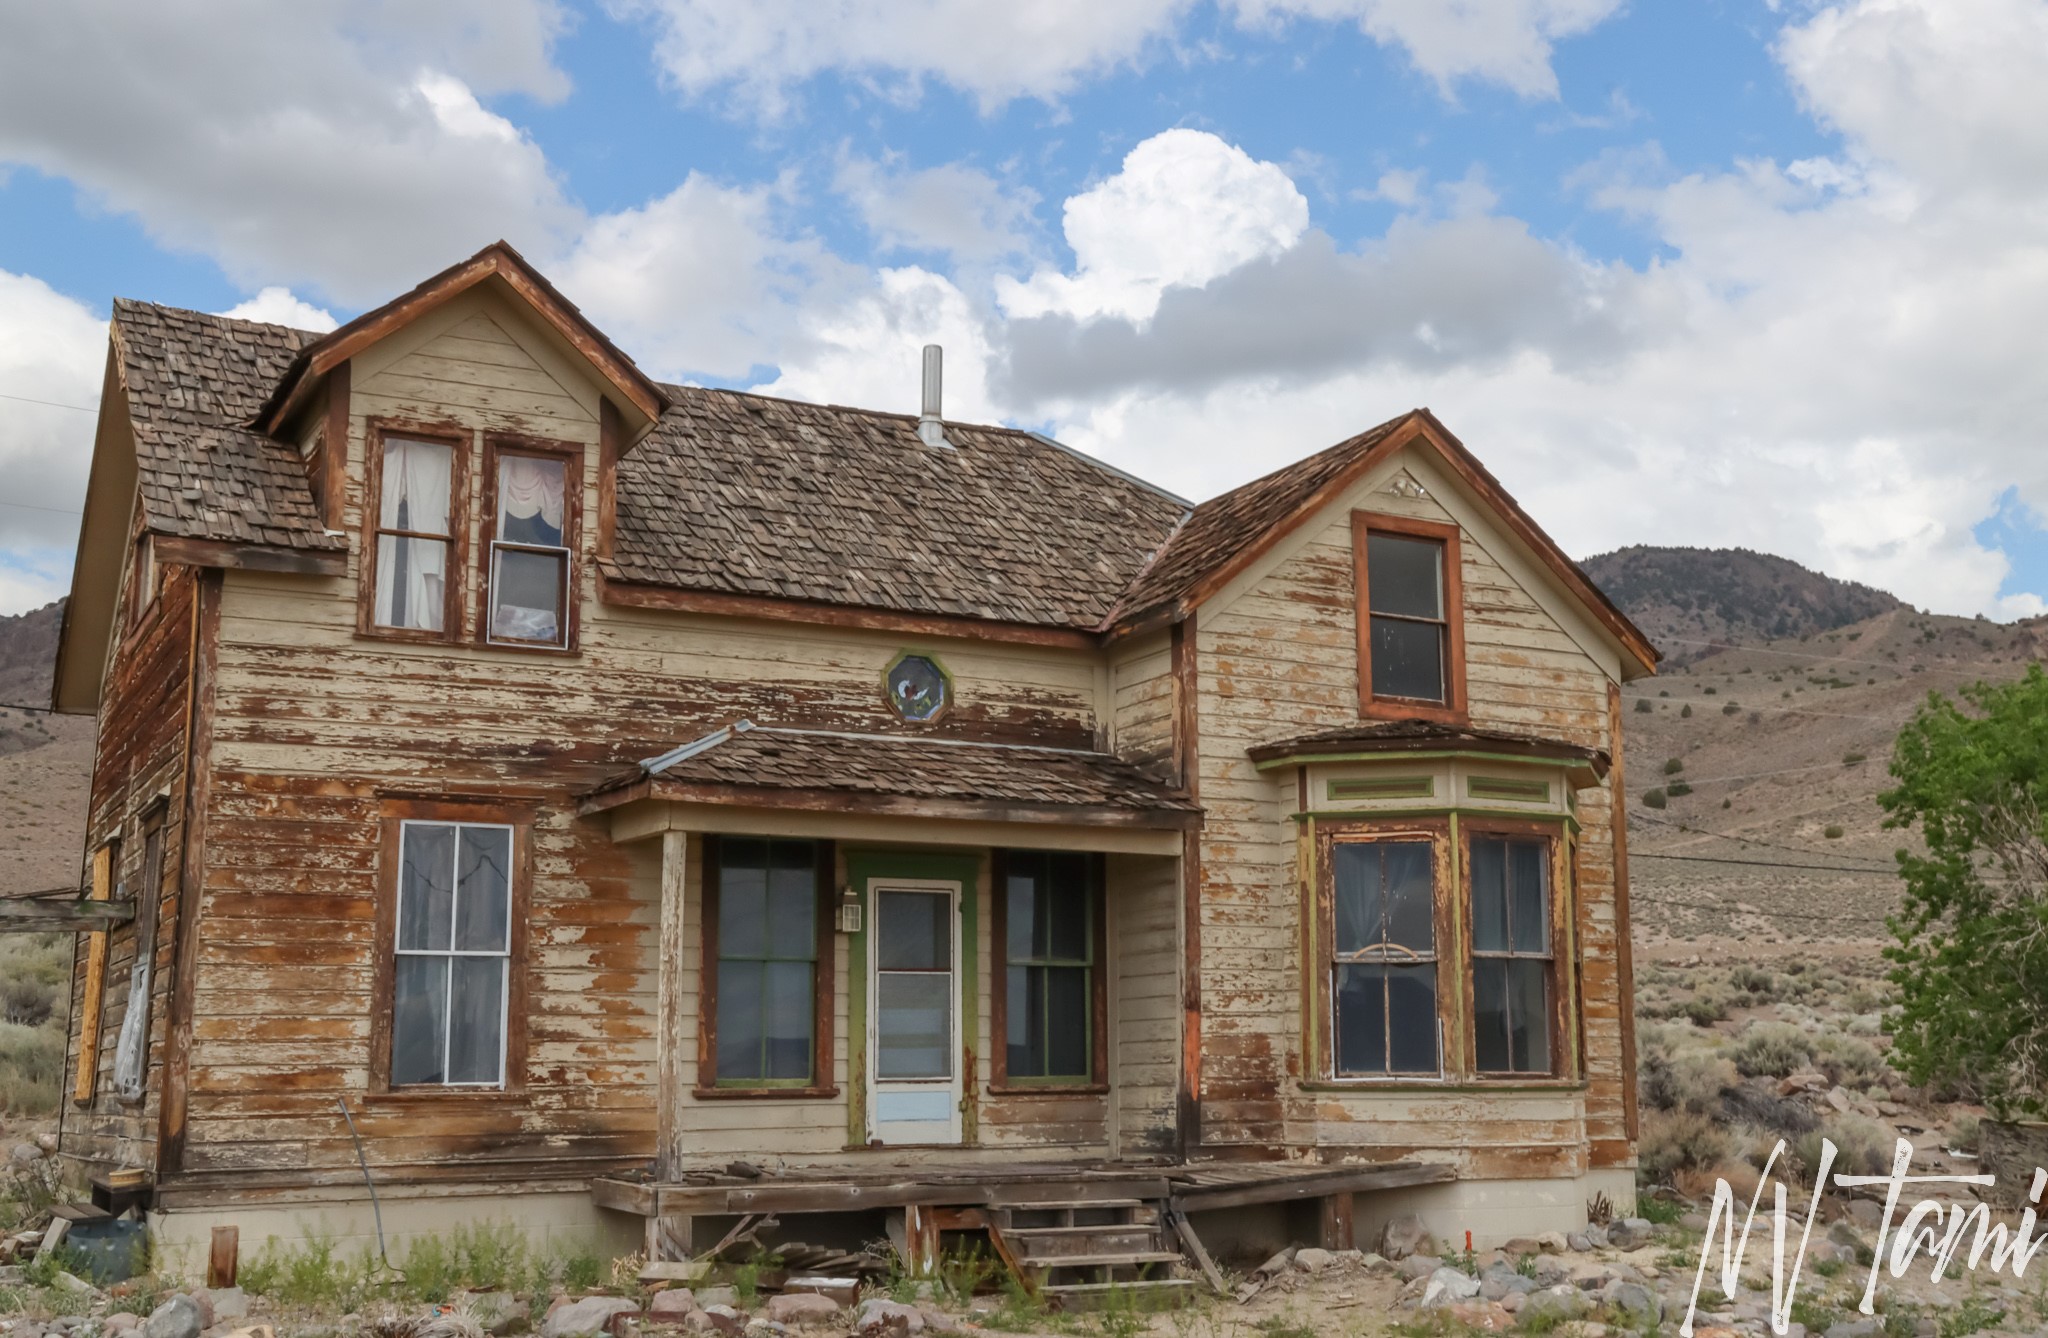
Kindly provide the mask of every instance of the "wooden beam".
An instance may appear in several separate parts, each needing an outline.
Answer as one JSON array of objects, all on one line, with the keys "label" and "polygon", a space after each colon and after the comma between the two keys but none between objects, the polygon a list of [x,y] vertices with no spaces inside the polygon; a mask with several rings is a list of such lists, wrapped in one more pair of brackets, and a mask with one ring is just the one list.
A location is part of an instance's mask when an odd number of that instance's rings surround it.
[{"label": "wooden beam", "polygon": [[[103,927],[90,933],[82,982],[78,1051],[72,1096],[74,1102],[83,1105],[92,1103],[96,1088],[101,1021],[109,943],[107,930]],[[98,847],[93,853],[91,900],[105,903],[111,899],[116,846],[111,841]]]},{"label": "wooden beam", "polygon": [[309,550],[155,534],[152,544],[159,561],[198,567],[328,576],[345,575],[347,556],[343,551]]},{"label": "wooden beam", "polygon": [[0,898],[0,933],[53,932],[100,932],[133,920],[137,908],[133,900],[45,900],[33,898]]},{"label": "wooden beam", "polygon": [[1167,1219],[1187,1252],[1194,1261],[1212,1291],[1219,1296],[1231,1295],[1227,1283],[1185,1213],[1177,1205],[1169,1204],[1167,1208]]},{"label": "wooden beam", "polygon": [[674,1180],[688,1151],[683,1064],[687,1046],[694,1053],[694,1029],[686,1026],[682,971],[685,964],[685,899],[689,833],[670,830],[662,834],[657,981],[657,1141],[655,1171],[658,1180]]},{"label": "wooden beam", "polygon": [[1300,1201],[1452,1181],[1456,1179],[1455,1168],[1445,1164],[1417,1162],[1298,1176],[1212,1187],[1192,1186],[1177,1190],[1172,1199],[1175,1206],[1186,1212],[1206,1212],[1269,1203]]},{"label": "wooden beam", "polygon": [[210,1289],[235,1288],[238,1271],[239,1245],[239,1227],[232,1225],[212,1227],[205,1285]]}]

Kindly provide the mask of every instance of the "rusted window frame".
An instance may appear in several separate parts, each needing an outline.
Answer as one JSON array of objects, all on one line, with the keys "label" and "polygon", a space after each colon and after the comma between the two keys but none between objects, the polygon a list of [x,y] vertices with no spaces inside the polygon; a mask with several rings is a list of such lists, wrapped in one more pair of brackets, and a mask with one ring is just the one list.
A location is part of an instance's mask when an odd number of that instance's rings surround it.
[{"label": "rusted window frame", "polygon": [[[1312,987],[1312,1019],[1317,1030],[1313,1070],[1318,1081],[1353,1088],[1415,1083],[1436,1084],[1456,1078],[1458,1051],[1455,1008],[1460,961],[1453,923],[1450,893],[1458,872],[1451,859],[1450,823],[1445,819],[1393,819],[1381,821],[1329,824],[1317,830],[1317,877],[1312,911],[1314,934],[1312,969],[1304,972]],[[1336,1003],[1335,905],[1336,897],[1334,847],[1340,844],[1398,842],[1428,841],[1431,851],[1433,882],[1432,930],[1435,945],[1438,1070],[1396,1071],[1380,1075],[1340,1075],[1337,1070]]]},{"label": "rusted window frame", "polygon": [[[1461,535],[1458,525],[1358,510],[1352,513],[1355,624],[1359,709],[1362,717],[1371,719],[1416,720],[1455,725],[1468,724],[1461,566]],[[1444,664],[1445,697],[1443,701],[1375,695],[1372,687],[1370,590],[1368,564],[1368,536],[1373,532],[1439,542],[1443,550]]]},{"label": "rusted window frame", "polygon": [[[836,954],[835,844],[828,840],[731,834],[706,834],[699,887],[700,937],[697,1076],[692,1095],[698,1099],[835,1099],[840,1093],[833,1079]],[[814,849],[817,892],[815,919],[816,943],[813,982],[813,1035],[812,1070],[808,1080],[719,1080],[717,1062],[718,1026],[719,898],[720,845],[726,840],[792,841],[811,845]]]},{"label": "rusted window frame", "polygon": [[990,983],[990,1093],[1017,1095],[1107,1092],[1108,1088],[1108,994],[1106,857],[1098,852],[1083,853],[1089,872],[1089,1071],[1087,1075],[1011,1076],[1007,1067],[1008,902],[1007,861],[1014,854],[1068,853],[1019,849],[997,849],[991,852]]},{"label": "rusted window frame", "polygon": [[[532,899],[534,806],[500,799],[386,797],[381,801],[369,1093],[374,1099],[438,1102],[498,1102],[525,1094],[529,995],[529,924]],[[488,824],[512,828],[510,918],[503,1072],[500,1085],[392,1084],[391,1077],[396,946],[402,831],[406,822]]]},{"label": "rusted window frame", "polygon": [[[368,420],[362,515],[362,537],[358,565],[358,635],[384,640],[438,644],[458,644],[466,640],[464,586],[469,560],[469,474],[475,433],[455,424],[378,417]],[[385,626],[376,622],[378,537],[384,533],[440,538],[423,532],[386,530],[381,523],[381,481],[386,441],[392,437],[446,445],[452,448],[447,573],[444,589],[443,627],[439,631]]]},{"label": "rusted window frame", "polygon": [[[478,580],[480,595],[475,641],[496,651],[505,649],[560,654],[576,654],[579,646],[579,582],[583,447],[577,443],[487,431],[483,437],[483,480],[481,497]],[[505,455],[561,461],[564,473],[562,637],[558,643],[496,637],[493,632],[493,583],[497,547],[499,459]],[[551,549],[507,543],[514,550],[555,552]]]},{"label": "rusted window frame", "polygon": [[[1565,835],[1562,822],[1478,816],[1462,817],[1459,826],[1459,868],[1465,907],[1462,980],[1465,1016],[1470,1020],[1464,1035],[1464,1068],[1473,1081],[1512,1083],[1556,1079],[1565,1073],[1571,991],[1567,990],[1567,954],[1571,941],[1569,908],[1573,898],[1565,857]],[[1547,1020],[1550,1066],[1543,1070],[1480,1070],[1477,1059],[1476,964],[1481,957],[1472,940],[1476,918],[1471,912],[1471,848],[1474,838],[1533,840],[1544,843],[1548,888],[1548,959],[1549,1016]],[[1487,953],[1488,958],[1530,955]]]}]

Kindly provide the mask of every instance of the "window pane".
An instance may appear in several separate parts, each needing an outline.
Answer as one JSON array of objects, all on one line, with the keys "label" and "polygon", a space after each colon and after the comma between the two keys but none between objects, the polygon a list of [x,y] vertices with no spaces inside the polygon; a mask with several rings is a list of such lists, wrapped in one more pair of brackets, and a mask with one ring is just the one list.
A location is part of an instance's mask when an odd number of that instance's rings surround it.
[{"label": "window pane", "polygon": [[447,544],[445,540],[406,538],[385,534],[377,537],[377,587],[374,617],[376,625],[403,629],[444,631]]},{"label": "window pane", "polygon": [[1479,1070],[1489,1072],[1509,1071],[1513,1067],[1509,1039],[1507,983],[1509,962],[1503,959],[1487,959],[1473,962],[1474,1022],[1476,1061]]},{"label": "window pane", "polygon": [[1040,916],[1040,858],[1027,856],[1010,856],[1010,871],[1006,877],[1006,900],[1005,907],[1007,960],[1024,961],[1036,956],[1034,948]]},{"label": "window pane", "polygon": [[756,842],[732,842],[720,844],[718,950],[721,957],[758,958],[765,955],[767,946],[767,879],[765,844]]},{"label": "window pane", "polygon": [[950,1076],[952,980],[950,973],[882,974],[878,980],[878,1040],[877,1077],[888,1079],[942,1078]]},{"label": "window pane", "polygon": [[1042,990],[1033,987],[1039,984],[1037,974],[1032,968],[1020,967],[1008,971],[1005,992],[1006,1014],[1005,1018],[1007,1070],[1012,1076],[1040,1076],[1044,1070],[1043,1035],[1038,1020],[1041,1015]]},{"label": "window pane", "polygon": [[1434,919],[1432,849],[1427,842],[1391,842],[1379,844],[1384,853],[1387,903],[1387,938],[1389,942],[1422,953],[1434,952]]},{"label": "window pane", "polygon": [[1335,890],[1335,951],[1340,954],[1351,954],[1383,942],[1382,856],[1378,843],[1346,842],[1333,845],[1332,855]]},{"label": "window pane", "polygon": [[1509,950],[1506,843],[1498,840],[1474,838],[1470,846],[1471,865],[1470,876],[1474,950],[1480,952],[1504,952]]},{"label": "window pane", "polygon": [[716,1006],[717,1010],[716,1063],[718,1080],[760,1079],[766,1076],[763,1049],[763,1017],[764,965],[753,961],[719,961]]},{"label": "window pane", "polygon": [[1047,1075],[1084,1078],[1089,1072],[1088,1056],[1090,1020],[1088,970],[1080,967],[1043,967],[1047,1000]]},{"label": "window pane", "polygon": [[1419,965],[1388,965],[1387,974],[1391,1069],[1398,1072],[1435,1072],[1439,1070],[1436,994],[1436,970],[1433,964]]},{"label": "window pane", "polygon": [[1514,1026],[1511,1035],[1511,1051],[1515,1070],[1525,1072],[1548,1072],[1551,1067],[1549,1040],[1550,1011],[1548,963],[1539,959],[1522,959],[1508,963],[1508,989]]},{"label": "window pane", "polygon": [[1386,1069],[1385,967],[1377,964],[1347,965],[1337,966],[1334,994],[1334,1048],[1337,1074],[1349,1076],[1384,1073]]},{"label": "window pane", "polygon": [[408,823],[402,827],[398,949],[446,951],[451,946],[455,829],[452,825]]},{"label": "window pane", "polygon": [[767,1064],[766,1076],[773,1079],[803,1079],[811,1077],[814,1048],[812,1034],[815,1020],[813,970],[810,962],[772,962],[765,966],[766,992],[763,1009]]},{"label": "window pane", "polygon": [[443,1055],[447,1013],[448,958],[399,955],[395,960],[391,1069],[391,1082],[396,1085],[445,1082]]},{"label": "window pane", "polygon": [[1089,956],[1090,919],[1089,900],[1089,872],[1086,855],[1060,854],[1048,859],[1050,879],[1046,908],[1045,955],[1056,960],[1085,961]]},{"label": "window pane", "polygon": [[452,958],[452,988],[448,1081],[452,1083],[500,1083],[506,959],[496,957]]},{"label": "window pane", "polygon": [[459,829],[457,872],[458,897],[454,947],[464,951],[504,952],[509,950],[509,867],[511,855],[511,832],[503,828],[465,826]]},{"label": "window pane", "polygon": [[780,959],[809,963],[815,959],[817,951],[816,919],[818,896],[815,870],[807,866],[800,868],[776,867],[768,874],[767,955]]},{"label": "window pane", "polygon": [[1548,943],[1547,850],[1544,844],[1537,842],[1512,842],[1506,848],[1510,878],[1513,945],[1517,952],[1546,953]]},{"label": "window pane", "polygon": [[497,547],[491,588],[493,637],[555,643],[561,640],[566,555]]},{"label": "window pane", "polygon": [[1440,624],[1403,621],[1375,616],[1371,618],[1371,674],[1373,695],[1442,702],[1445,698],[1443,664],[1443,628]]},{"label": "window pane", "polygon": [[562,546],[565,508],[564,464],[561,460],[507,455],[499,457],[498,504],[498,538],[507,542],[556,547]]},{"label": "window pane", "polygon": [[1443,546],[1440,541],[1369,532],[1367,558],[1370,612],[1436,619],[1443,618],[1442,577]]},{"label": "window pane", "polygon": [[379,528],[411,531],[424,534],[449,535],[449,527],[453,449],[448,444],[386,439],[382,464]]},{"label": "window pane", "polygon": [[952,964],[951,899],[947,894],[887,890],[878,893],[878,966],[884,970],[919,970],[950,971]]}]

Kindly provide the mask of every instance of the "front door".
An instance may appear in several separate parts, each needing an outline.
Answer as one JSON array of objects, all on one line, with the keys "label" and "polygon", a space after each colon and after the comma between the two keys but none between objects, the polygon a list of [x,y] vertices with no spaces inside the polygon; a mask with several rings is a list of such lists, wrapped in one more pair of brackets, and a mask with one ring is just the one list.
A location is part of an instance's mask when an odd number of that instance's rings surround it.
[{"label": "front door", "polygon": [[943,881],[875,878],[868,883],[871,912],[868,1070],[871,1075],[870,1136],[885,1144],[947,1144],[960,1142],[962,1097],[960,1018],[960,883]]}]

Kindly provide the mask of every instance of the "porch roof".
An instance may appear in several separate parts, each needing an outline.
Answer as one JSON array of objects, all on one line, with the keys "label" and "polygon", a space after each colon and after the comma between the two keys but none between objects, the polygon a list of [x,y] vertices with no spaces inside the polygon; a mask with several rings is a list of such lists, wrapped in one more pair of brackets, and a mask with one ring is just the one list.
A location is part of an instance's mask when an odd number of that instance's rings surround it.
[{"label": "porch roof", "polygon": [[1201,806],[1123,758],[1103,752],[958,739],[762,726],[744,719],[647,761],[585,794],[581,808],[588,815],[643,800],[1003,821],[1032,821],[1173,830],[1200,826]]},{"label": "porch roof", "polygon": [[1262,770],[1306,760],[1372,754],[1457,752],[1491,754],[1591,771],[1589,783],[1605,777],[1612,761],[1606,751],[1565,740],[1520,733],[1417,721],[1388,721],[1348,726],[1252,746],[1246,752]]}]

